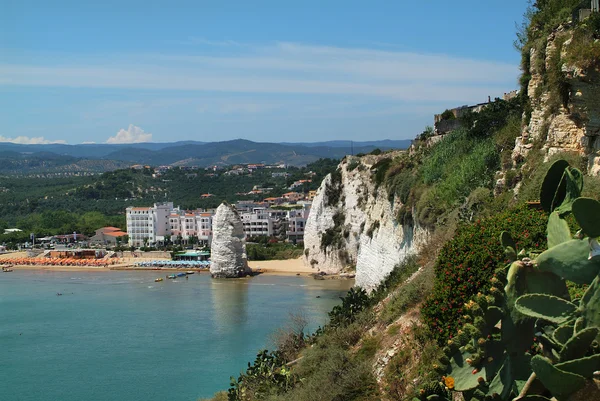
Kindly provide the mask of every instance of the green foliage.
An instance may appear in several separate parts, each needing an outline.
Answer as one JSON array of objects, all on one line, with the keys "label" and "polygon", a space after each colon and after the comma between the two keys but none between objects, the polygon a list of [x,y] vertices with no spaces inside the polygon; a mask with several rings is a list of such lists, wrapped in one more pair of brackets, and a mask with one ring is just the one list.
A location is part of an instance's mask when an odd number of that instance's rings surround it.
[{"label": "green foliage", "polygon": [[375,231],[375,230],[379,229],[380,225],[380,224],[379,220],[375,220],[371,226],[369,228],[366,233],[369,238],[372,238]]},{"label": "green foliage", "polygon": [[518,249],[541,250],[546,247],[546,215],[542,212],[524,207],[504,212],[469,225],[461,225],[453,238],[442,247],[435,264],[435,272],[436,278],[432,295],[426,300],[422,310],[424,320],[437,340],[442,344],[464,323],[462,317],[463,307],[473,296],[490,288],[490,280],[496,267],[506,261],[504,251],[498,239],[503,231],[510,233]]},{"label": "green foliage", "polygon": [[464,125],[468,130],[468,138],[479,138],[490,137],[501,129],[506,126],[507,122],[512,118],[521,116],[523,109],[523,96],[519,95],[507,101],[498,98],[488,104],[480,113],[466,113],[461,119]]},{"label": "green foliage", "polygon": [[381,313],[381,320],[386,323],[391,323],[397,319],[411,307],[419,303],[431,292],[434,281],[434,273],[432,268],[423,268],[423,271],[409,282],[403,284],[398,287],[397,291],[394,291],[390,299],[386,304]]},{"label": "green foliage", "polygon": [[[447,369],[446,385],[458,391],[467,392],[478,400],[492,396],[504,401],[519,395],[522,391],[533,396],[551,395],[559,399],[565,399],[583,387],[600,364],[597,342],[600,331],[600,278],[599,274],[600,258],[594,255],[596,239],[580,239],[572,240],[564,238],[569,229],[563,225],[560,242],[556,240],[556,228],[548,228],[550,249],[540,255],[523,250],[520,254],[524,258],[508,264],[508,270],[500,268],[490,281],[492,285],[487,296],[480,293],[463,306],[467,314],[462,317],[465,323],[454,338],[448,341],[444,351],[451,361]],[[565,185],[563,192],[559,191],[562,181],[570,175],[578,178],[578,170],[570,168],[568,163],[555,163],[545,178],[542,191],[548,199],[544,203],[553,215],[548,224],[558,226],[559,211],[569,213],[573,195],[581,192],[579,185]],[[581,300],[569,301],[564,279],[590,284]],[[502,243],[512,254],[519,245],[506,234],[502,234]],[[523,387],[533,372],[541,387]],[[579,245],[588,243],[592,251],[589,259],[586,251],[581,253]],[[589,209],[590,214],[600,214],[600,203],[596,202],[599,209]],[[536,349],[534,342],[534,331],[542,346]],[[580,215],[588,220],[588,213]]]},{"label": "green foliage", "polygon": [[590,17],[577,26],[574,30],[573,35],[573,39],[567,49],[566,61],[571,65],[577,66],[585,70],[598,66],[600,62],[600,44],[597,40],[600,36],[600,13],[593,13]]},{"label": "green foliage", "polygon": [[355,158],[352,158],[348,164],[347,169],[348,172],[350,172],[354,170],[361,164],[359,159]]},{"label": "green foliage", "polygon": [[230,383],[231,387],[228,391],[228,401],[244,401],[249,400],[262,399],[270,395],[274,395],[282,393],[288,390],[293,386],[296,379],[291,373],[285,362],[277,352],[270,352],[263,350],[258,353],[253,364],[248,363],[248,369],[237,378],[231,377]]},{"label": "green foliage", "polygon": [[278,243],[255,244],[253,243],[246,243],[246,252],[249,260],[259,261],[262,260],[270,260],[293,259],[300,257],[303,253],[302,247],[288,243]]},{"label": "green foliage", "polygon": [[392,158],[384,158],[375,163],[371,168],[371,170],[374,171],[374,181],[376,186],[380,186],[384,181],[387,171],[391,166],[392,162]]},{"label": "green foliage", "polygon": [[[295,181],[307,178],[306,174],[312,171],[315,175],[303,190],[316,190],[326,175],[335,170],[339,161],[332,159],[322,159],[301,168],[291,167],[284,169],[260,169],[251,174],[237,175],[226,175],[221,171],[215,172],[202,169],[191,170],[182,168],[172,168],[161,175],[153,176],[154,170],[150,169],[139,170],[125,169],[92,176],[40,178],[34,176],[18,177],[2,177],[2,186],[5,190],[0,192],[0,216],[9,226],[21,228],[18,223],[30,221],[32,217],[51,211],[67,211],[77,216],[89,212],[98,212],[110,219],[114,216],[120,216],[121,221],[110,225],[121,227],[124,223],[125,208],[129,206],[147,206],[159,201],[170,201],[185,209],[210,208],[217,207],[223,199],[232,204],[239,200],[261,200],[268,196],[278,196],[289,191],[288,187]],[[242,195],[252,190],[254,186],[262,187],[267,186],[274,188],[269,194]],[[273,172],[287,172],[289,177],[272,177]],[[200,198],[203,193],[211,193],[214,197]],[[87,232],[78,227],[78,231]],[[42,232],[48,231],[44,226]]]},{"label": "green foliage", "polygon": [[348,325],[354,321],[359,313],[365,309],[370,303],[369,298],[364,290],[365,289],[357,289],[353,288],[342,298],[342,304],[335,306],[329,314],[330,321],[329,325],[332,327],[336,327]]},{"label": "green foliage", "polygon": [[441,119],[444,120],[451,120],[456,118],[454,114],[451,110],[446,109],[441,115]]},{"label": "green foliage", "polygon": [[342,177],[341,170],[337,169],[331,173],[331,180],[330,184],[325,187],[325,192],[327,199],[327,206],[337,206],[341,198],[342,190]]},{"label": "green foliage", "polygon": [[334,225],[323,232],[321,236],[321,249],[325,251],[328,247],[339,248],[342,246],[344,239],[343,234],[343,225],[345,220],[345,216],[343,212],[338,210],[333,217],[333,221]]},{"label": "green foliage", "polygon": [[357,353],[357,357],[363,360],[369,361],[374,357],[381,343],[381,336],[370,336],[372,337],[365,338],[362,342],[361,346]]},{"label": "green foliage", "polygon": [[469,131],[463,130],[457,130],[448,135],[432,149],[419,171],[422,182],[430,187],[420,198],[416,206],[419,221],[425,224],[432,225],[440,215],[447,213],[475,189],[479,187],[491,188],[493,184],[494,173],[499,167],[499,155],[492,139],[473,140],[468,138]]}]

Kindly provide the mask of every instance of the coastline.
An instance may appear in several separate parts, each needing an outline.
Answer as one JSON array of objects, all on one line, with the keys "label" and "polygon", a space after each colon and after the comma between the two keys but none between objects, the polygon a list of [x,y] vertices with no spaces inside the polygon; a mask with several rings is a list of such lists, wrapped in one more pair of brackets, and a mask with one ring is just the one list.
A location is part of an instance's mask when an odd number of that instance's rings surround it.
[{"label": "coastline", "polygon": [[[142,267],[135,267],[134,263],[144,259],[138,258],[127,258],[124,263],[113,265],[107,267],[81,266],[58,266],[36,265],[12,265],[14,271],[21,270],[55,271],[59,272],[72,271],[82,272],[89,271],[99,272],[100,271],[121,270],[132,271],[185,271],[189,270],[201,273],[208,273],[208,269],[182,268],[164,268]],[[317,272],[313,268],[304,265],[302,257],[295,259],[256,261],[249,261],[248,264],[252,271],[256,273],[274,275],[283,275],[287,276],[292,275],[308,276]]]}]

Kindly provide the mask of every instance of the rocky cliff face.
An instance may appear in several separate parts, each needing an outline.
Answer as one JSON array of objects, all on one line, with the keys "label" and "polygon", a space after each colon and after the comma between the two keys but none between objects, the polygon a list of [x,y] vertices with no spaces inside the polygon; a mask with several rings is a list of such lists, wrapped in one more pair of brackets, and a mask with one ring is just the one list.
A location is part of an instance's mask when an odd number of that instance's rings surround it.
[{"label": "rocky cliff face", "polygon": [[213,239],[211,245],[211,264],[210,271],[213,278],[227,278],[242,277],[246,275],[250,272],[247,264],[247,259],[245,250],[244,235],[242,222],[236,210],[230,205],[223,203],[218,207],[213,220]]},{"label": "rocky cliff face", "polygon": [[337,273],[345,269],[356,267],[356,285],[369,290],[373,289],[408,255],[414,252],[427,241],[428,231],[416,226],[403,226],[397,222],[398,211],[402,205],[394,199],[390,200],[387,192],[383,186],[377,188],[373,180],[372,168],[382,157],[394,157],[393,153],[379,156],[347,157],[340,165],[336,173],[328,175],[322,183],[314,200],[306,226],[304,239],[305,253],[305,262],[317,270],[329,273]]},{"label": "rocky cliff face", "polygon": [[545,47],[532,48],[530,52],[530,65],[529,72],[531,76],[527,89],[532,108],[531,117],[517,141],[512,157],[516,165],[525,158],[528,152],[539,144],[546,159],[554,154],[562,152],[576,152],[587,159],[588,174],[600,175],[600,73],[596,67],[581,68],[573,60],[572,53],[576,51],[573,44],[574,38],[572,28],[566,25],[560,27],[548,37]]}]

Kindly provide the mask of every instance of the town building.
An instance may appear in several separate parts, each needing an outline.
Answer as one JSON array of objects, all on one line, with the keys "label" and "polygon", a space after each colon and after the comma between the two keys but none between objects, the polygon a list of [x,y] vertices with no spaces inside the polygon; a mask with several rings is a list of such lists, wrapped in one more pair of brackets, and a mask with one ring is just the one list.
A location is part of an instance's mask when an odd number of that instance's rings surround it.
[{"label": "town building", "polygon": [[291,210],[287,212],[287,220],[286,239],[290,242],[296,243],[303,242],[304,235],[304,231],[310,210],[311,205],[309,203],[305,203],[302,209]]},{"label": "town building", "polygon": [[159,241],[164,241],[166,235],[170,235],[171,231],[169,223],[169,217],[173,208],[173,202],[166,202],[164,203],[157,203],[152,207],[127,207],[126,212],[127,232],[129,236],[129,245],[138,247],[153,244]]},{"label": "town building", "polygon": [[121,243],[125,244],[124,240],[128,234],[120,229],[115,227],[104,227],[95,231],[95,235],[90,238],[90,244],[92,245],[111,246],[115,246]]},{"label": "town building", "polygon": [[[172,202],[156,204],[152,207],[130,207],[126,209],[127,223],[127,233],[121,233],[129,236],[129,246],[136,246],[151,245],[165,241],[169,236],[171,241],[181,241],[209,246],[212,240],[212,220],[214,216],[214,211],[199,210],[191,211],[182,210],[174,207]],[[234,206],[240,215],[246,237],[267,236],[296,243],[303,241],[304,229],[311,205],[311,201],[296,201],[296,209],[269,207],[281,202],[284,198],[274,198],[266,202],[240,201]],[[113,244],[121,234],[116,228],[107,227],[98,230],[93,238],[95,243]],[[295,199],[297,195],[303,194],[291,193],[287,195]]]}]

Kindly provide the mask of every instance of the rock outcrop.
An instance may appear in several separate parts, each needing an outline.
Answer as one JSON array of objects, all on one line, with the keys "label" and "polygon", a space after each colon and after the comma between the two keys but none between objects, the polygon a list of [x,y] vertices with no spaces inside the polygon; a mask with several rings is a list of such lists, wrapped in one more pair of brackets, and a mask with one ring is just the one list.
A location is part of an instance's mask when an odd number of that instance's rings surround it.
[{"label": "rock outcrop", "polygon": [[217,209],[213,221],[213,237],[211,245],[211,263],[210,272],[213,278],[233,278],[246,276],[250,271],[247,262],[247,258],[245,250],[244,234],[242,222],[236,210],[230,204],[222,203]]},{"label": "rock outcrop", "polygon": [[[531,150],[536,148],[536,144],[541,144],[541,150],[546,160],[555,153],[572,152],[587,158],[587,170],[590,175],[600,175],[600,73],[596,67],[584,69],[570,63],[570,52],[574,51],[572,47],[573,37],[573,28],[568,25],[562,25],[548,37],[545,47],[540,49],[532,48],[530,52],[530,79],[526,90],[532,105],[531,117],[518,138],[512,157],[516,167]],[[553,76],[562,76],[558,85],[549,78],[554,68],[557,72]]]},{"label": "rock outcrop", "polygon": [[329,274],[338,273],[345,269],[356,268],[356,285],[369,291],[375,288],[406,256],[415,252],[428,238],[429,232],[417,226],[399,224],[397,220],[398,212],[402,204],[398,201],[390,198],[383,185],[377,187],[373,181],[372,166],[384,157],[393,157],[394,153],[378,156],[348,157],[341,163],[336,172],[327,176],[323,181],[314,200],[306,225],[304,238],[305,262],[315,269]]}]

